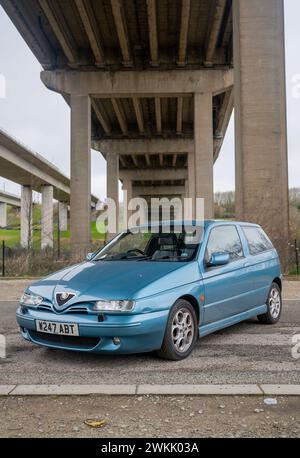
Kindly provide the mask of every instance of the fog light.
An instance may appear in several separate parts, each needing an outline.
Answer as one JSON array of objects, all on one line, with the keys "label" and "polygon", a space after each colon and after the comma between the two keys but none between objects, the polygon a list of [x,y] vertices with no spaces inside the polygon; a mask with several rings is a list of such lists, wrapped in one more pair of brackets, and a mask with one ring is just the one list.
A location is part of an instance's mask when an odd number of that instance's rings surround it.
[{"label": "fog light", "polygon": [[121,341],[120,338],[116,337],[114,337],[113,340],[114,345],[120,345]]}]

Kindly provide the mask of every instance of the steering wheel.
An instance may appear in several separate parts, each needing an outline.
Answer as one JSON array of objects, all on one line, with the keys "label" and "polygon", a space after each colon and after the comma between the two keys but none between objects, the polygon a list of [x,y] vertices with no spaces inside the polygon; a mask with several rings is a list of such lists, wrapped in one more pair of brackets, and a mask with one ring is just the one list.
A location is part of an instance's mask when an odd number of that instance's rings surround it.
[{"label": "steering wheel", "polygon": [[141,250],[137,248],[133,248],[135,249],[131,249],[127,251],[127,254],[136,252],[142,255],[143,256],[145,256],[145,253]]}]

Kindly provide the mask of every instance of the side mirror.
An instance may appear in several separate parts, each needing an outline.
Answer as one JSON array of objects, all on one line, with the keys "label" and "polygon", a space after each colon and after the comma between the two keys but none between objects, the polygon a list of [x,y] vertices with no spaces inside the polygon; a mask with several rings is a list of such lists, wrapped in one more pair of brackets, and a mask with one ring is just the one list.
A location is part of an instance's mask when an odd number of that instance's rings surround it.
[{"label": "side mirror", "polygon": [[217,252],[212,254],[210,259],[207,263],[207,266],[210,267],[222,266],[228,264],[230,261],[230,256],[228,253],[224,252]]},{"label": "side mirror", "polygon": [[93,252],[91,252],[87,254],[85,258],[86,261],[90,261],[93,257],[95,253]]}]

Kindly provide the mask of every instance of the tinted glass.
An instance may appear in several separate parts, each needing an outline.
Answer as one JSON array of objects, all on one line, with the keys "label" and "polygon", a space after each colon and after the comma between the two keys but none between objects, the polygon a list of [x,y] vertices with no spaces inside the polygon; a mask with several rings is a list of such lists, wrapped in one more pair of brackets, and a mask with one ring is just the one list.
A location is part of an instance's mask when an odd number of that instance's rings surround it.
[{"label": "tinted glass", "polygon": [[253,227],[248,226],[250,227],[244,227],[242,228],[247,239],[249,248],[250,254],[254,255],[271,249],[273,248],[272,244],[265,234],[261,228]]},{"label": "tinted glass", "polygon": [[177,262],[182,261],[191,261],[196,257],[197,251],[202,239],[203,231],[203,226],[189,226],[185,227],[181,226],[175,226],[171,229],[166,227],[153,227],[151,233],[146,229],[142,228],[121,233],[101,250],[93,259],[93,261],[118,261],[122,260],[141,261],[154,261],[158,262],[167,261]]},{"label": "tinted glass", "polygon": [[241,241],[239,235],[235,226],[220,226],[213,229],[210,234],[208,243],[206,251],[206,261],[209,261],[213,253],[220,252],[225,252],[229,254],[231,261],[233,261],[243,257],[244,255],[242,246]]}]

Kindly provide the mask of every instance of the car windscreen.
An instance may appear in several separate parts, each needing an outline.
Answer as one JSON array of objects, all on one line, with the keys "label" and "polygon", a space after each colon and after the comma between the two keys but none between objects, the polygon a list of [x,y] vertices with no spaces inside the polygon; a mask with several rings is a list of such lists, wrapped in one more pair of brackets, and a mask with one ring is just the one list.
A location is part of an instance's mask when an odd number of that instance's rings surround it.
[{"label": "car windscreen", "polygon": [[150,230],[143,228],[137,228],[123,232],[117,236],[94,256],[93,261],[112,261],[129,260],[159,262],[169,261],[170,262],[187,262],[195,259],[203,234],[203,226],[184,226],[168,228],[160,226],[151,228]]}]

